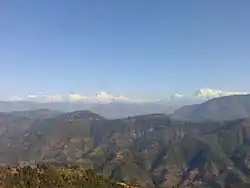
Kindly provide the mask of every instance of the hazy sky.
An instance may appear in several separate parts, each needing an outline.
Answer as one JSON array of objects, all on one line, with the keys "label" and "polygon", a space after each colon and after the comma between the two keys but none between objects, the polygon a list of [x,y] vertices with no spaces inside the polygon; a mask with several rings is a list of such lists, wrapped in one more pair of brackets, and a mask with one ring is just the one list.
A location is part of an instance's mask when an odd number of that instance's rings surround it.
[{"label": "hazy sky", "polygon": [[73,92],[87,94],[102,90],[117,94],[124,94],[130,96],[148,96],[155,98],[163,96],[177,91],[188,92],[204,87],[208,87],[225,90],[250,91],[249,81],[250,77],[250,0],[204,0],[200,1],[196,0],[171,1],[163,0],[61,0],[1,0],[0,5],[0,78],[1,98],[14,95],[24,96],[31,92],[62,93]]}]

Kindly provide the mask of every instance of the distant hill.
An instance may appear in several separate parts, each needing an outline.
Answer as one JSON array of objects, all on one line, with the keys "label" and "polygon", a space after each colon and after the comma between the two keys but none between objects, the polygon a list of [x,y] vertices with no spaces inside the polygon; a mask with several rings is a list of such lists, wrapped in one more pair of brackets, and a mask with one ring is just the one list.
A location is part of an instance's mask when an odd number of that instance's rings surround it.
[{"label": "distant hill", "polygon": [[51,118],[56,116],[62,113],[62,112],[57,111],[53,110],[45,109],[39,109],[37,110],[20,111],[13,111],[6,114],[8,114],[12,116],[20,117],[24,117],[34,119],[42,119]]},{"label": "distant hill", "polygon": [[121,102],[101,103],[97,103],[75,102],[50,102],[44,103],[21,101],[0,101],[0,112],[26,111],[41,111],[41,109],[48,109],[55,112],[69,112],[87,110],[91,111],[100,115],[106,118],[113,119],[122,118],[130,116],[134,116],[138,115],[154,113],[163,113],[168,114],[172,112],[176,109],[182,105],[176,105],[172,104],[170,105],[162,103],[147,102],[143,103]]},{"label": "distant hill", "polygon": [[232,120],[249,117],[250,115],[250,95],[235,95],[233,96],[228,96],[217,98],[212,99],[200,104],[193,105],[181,107],[181,108],[176,110],[173,114],[170,115],[172,119],[179,120],[188,121],[199,122],[204,121],[202,122],[209,121],[227,121]]}]

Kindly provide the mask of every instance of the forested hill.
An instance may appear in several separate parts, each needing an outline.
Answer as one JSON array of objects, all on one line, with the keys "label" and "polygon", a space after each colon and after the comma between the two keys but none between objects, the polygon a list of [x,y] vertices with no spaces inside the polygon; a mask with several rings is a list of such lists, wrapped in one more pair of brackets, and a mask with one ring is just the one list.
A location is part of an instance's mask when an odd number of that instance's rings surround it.
[{"label": "forested hill", "polygon": [[[2,165],[23,166],[29,165],[31,166],[42,163],[51,164],[69,164],[84,167],[118,182],[127,182],[138,185],[144,188],[188,188],[207,187],[230,188],[250,186],[250,119],[244,119],[221,122],[209,122],[201,123],[174,121],[165,114],[152,114],[113,120],[108,120],[94,113],[87,111],[79,111],[38,119],[28,116],[23,117],[19,115],[4,114],[0,115],[0,161]],[[48,173],[60,174],[65,171],[72,173],[71,169],[64,170],[59,165],[58,168],[48,167]],[[39,179],[44,177],[44,173],[40,174],[33,170],[29,169]],[[53,180],[59,183],[65,181],[55,175]],[[16,176],[8,176],[7,182],[15,180]],[[23,179],[29,177],[25,167]],[[53,182],[52,176],[47,180]]]},{"label": "forested hill", "polygon": [[84,170],[78,167],[66,166],[62,167],[47,165],[42,164],[35,167],[28,166],[15,168],[8,168],[0,167],[0,186],[4,188],[34,188],[38,187],[45,188],[102,188],[135,188],[135,186],[132,186],[125,183],[119,182],[114,181],[104,177],[96,173],[92,170]]},{"label": "forested hill", "polygon": [[178,109],[172,114],[170,116],[172,119],[177,120],[196,122],[221,121],[227,121],[244,118],[250,117],[250,95],[235,95],[231,96],[228,96],[216,98],[214,98],[203,103],[199,104],[184,106]]}]

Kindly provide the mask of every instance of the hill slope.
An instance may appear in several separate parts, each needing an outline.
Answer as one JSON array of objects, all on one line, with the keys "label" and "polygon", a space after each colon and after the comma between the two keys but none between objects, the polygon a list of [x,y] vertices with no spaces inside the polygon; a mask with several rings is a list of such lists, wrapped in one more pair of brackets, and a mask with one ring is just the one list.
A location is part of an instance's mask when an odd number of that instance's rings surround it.
[{"label": "hill slope", "polygon": [[82,165],[86,168],[90,168],[106,177],[120,181],[124,181],[138,184],[143,187],[194,187],[198,186],[223,187],[238,187],[246,185],[249,186],[250,180],[250,119],[245,119],[219,123],[192,123],[173,121],[167,116],[163,114],[156,114],[146,115],[114,120],[107,120],[96,114],[86,111],[67,113],[52,118],[35,121],[23,132],[14,132],[10,131],[5,134],[11,134],[13,139],[9,139],[7,144],[1,148],[0,158],[3,165],[34,165],[38,163],[43,163],[63,165],[67,164]]},{"label": "hill slope", "polygon": [[94,112],[106,118],[114,119],[118,118],[122,118],[130,116],[153,113],[165,113],[167,114],[172,112],[176,109],[182,105],[159,103],[150,102],[144,103],[127,103],[123,102],[100,103],[74,102],[51,102],[43,103],[19,101],[0,101],[0,112],[26,111],[38,111],[41,109],[48,109],[52,111],[56,111],[69,112],[87,110]]},{"label": "hill slope", "polygon": [[28,166],[20,168],[21,167],[15,168],[0,168],[0,186],[6,188],[11,188],[15,187],[18,188],[37,187],[70,188],[80,188],[78,187],[87,188],[133,188],[133,186],[123,183],[116,182],[101,176],[91,170],[84,170],[81,168],[69,167],[71,166],[65,167],[58,167],[45,165],[41,164],[34,168]]},{"label": "hill slope", "polygon": [[201,104],[199,104],[187,106],[182,107],[174,112],[174,113],[170,115],[172,119],[179,120],[190,121],[199,122],[204,121],[202,122],[209,121],[219,121],[232,120],[249,117],[250,115],[250,95],[236,95],[232,96],[229,96],[211,99]]}]

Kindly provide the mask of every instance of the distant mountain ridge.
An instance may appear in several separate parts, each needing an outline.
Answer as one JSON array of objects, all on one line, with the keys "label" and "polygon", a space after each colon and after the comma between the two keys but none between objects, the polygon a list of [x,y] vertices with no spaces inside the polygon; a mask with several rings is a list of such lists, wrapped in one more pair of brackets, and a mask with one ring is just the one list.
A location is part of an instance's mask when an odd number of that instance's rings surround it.
[{"label": "distant mountain ridge", "polygon": [[84,110],[88,110],[101,115],[102,116],[113,119],[145,114],[156,113],[163,113],[168,114],[170,113],[179,106],[159,104],[153,103],[126,103],[120,102],[104,103],[98,104],[100,103],[80,103],[58,102],[40,103],[34,102],[20,101],[12,102],[0,101],[0,112],[24,111],[44,109],[48,109],[54,111],[66,112],[70,112]]},{"label": "distant mountain ridge", "polygon": [[[130,98],[124,95],[115,95],[111,93],[103,91],[99,91],[101,92],[98,92],[93,95],[88,96],[80,94],[73,93],[67,94],[30,94],[26,97],[25,98],[21,98],[17,96],[12,97],[9,101],[19,101],[40,102],[44,103],[49,102],[74,102],[95,103],[103,103],[124,102],[133,102],[133,103],[137,102],[144,103],[145,101],[146,100],[134,99]],[[194,100],[207,100],[212,98],[233,95],[240,95],[247,94],[247,92],[239,92],[227,91],[217,90],[209,88],[202,88],[190,94],[185,94],[181,92],[178,92],[168,96],[162,100],[159,101],[176,101],[185,99]],[[152,101],[151,99],[151,102],[158,102],[156,101]]]},{"label": "distant mountain ridge", "polygon": [[121,95],[114,95],[104,92],[100,92],[95,95],[96,96],[88,97],[77,94],[71,94],[66,96],[55,94],[57,95],[49,95],[41,96],[46,100],[39,101],[40,97],[36,95],[29,95],[29,101],[24,101],[20,100],[16,101],[0,101],[0,112],[23,111],[36,110],[43,109],[47,109],[55,111],[68,112],[83,110],[89,110],[101,115],[102,116],[113,119],[152,113],[162,113],[169,114],[181,107],[186,105],[199,104],[213,98],[224,96],[239,94],[245,94],[247,93],[235,92],[231,92],[216,90],[205,88],[206,89],[201,89],[195,92],[190,95],[185,95],[181,93],[176,93],[162,100],[157,101],[145,102],[141,102],[132,100],[125,96]]}]

